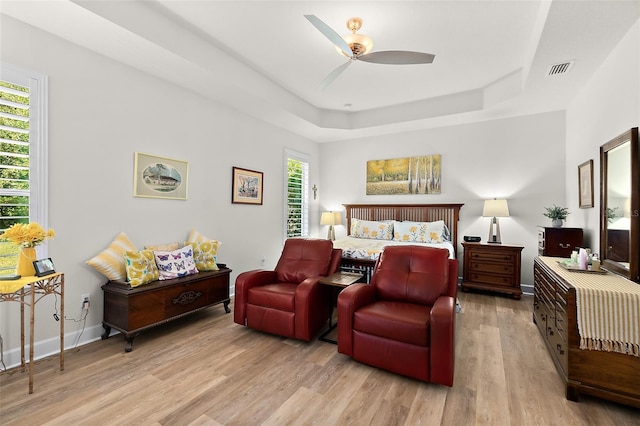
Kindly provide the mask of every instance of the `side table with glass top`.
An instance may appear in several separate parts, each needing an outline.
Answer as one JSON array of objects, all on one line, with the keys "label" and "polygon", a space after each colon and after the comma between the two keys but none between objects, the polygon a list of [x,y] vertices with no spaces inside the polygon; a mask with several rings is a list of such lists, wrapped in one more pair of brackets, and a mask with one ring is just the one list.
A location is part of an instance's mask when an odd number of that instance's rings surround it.
[{"label": "side table with glass top", "polygon": [[[45,296],[51,294],[55,294],[60,296],[60,315],[57,319],[60,323],[60,371],[64,370],[64,273],[54,273],[43,277],[31,276],[27,276],[16,280],[6,281],[0,280],[0,302],[11,301],[15,301],[20,303],[20,310],[21,320],[20,324],[21,340],[21,368],[23,372],[27,367],[29,371],[29,394],[33,393],[33,373],[35,313],[35,304]],[[30,307],[29,353],[29,357],[28,368],[25,357],[25,338],[24,309],[25,305]]]},{"label": "side table with glass top", "polygon": [[359,273],[343,272],[337,272],[319,280],[320,284],[333,287],[332,299],[330,304],[329,325],[327,330],[320,335],[319,340],[330,343],[337,344],[337,341],[329,338],[326,336],[330,333],[337,327],[337,322],[333,324],[333,312],[337,299],[338,294],[345,288],[352,284],[359,282],[364,278],[364,275]]}]

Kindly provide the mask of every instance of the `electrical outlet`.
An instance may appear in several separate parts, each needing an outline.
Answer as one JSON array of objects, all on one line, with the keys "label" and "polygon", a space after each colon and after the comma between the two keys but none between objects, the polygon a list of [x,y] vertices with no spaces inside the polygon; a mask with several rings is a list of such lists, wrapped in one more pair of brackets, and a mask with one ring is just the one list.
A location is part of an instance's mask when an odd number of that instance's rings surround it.
[{"label": "electrical outlet", "polygon": [[82,295],[81,296],[81,309],[86,310],[88,310],[90,305],[90,294],[84,294]]}]

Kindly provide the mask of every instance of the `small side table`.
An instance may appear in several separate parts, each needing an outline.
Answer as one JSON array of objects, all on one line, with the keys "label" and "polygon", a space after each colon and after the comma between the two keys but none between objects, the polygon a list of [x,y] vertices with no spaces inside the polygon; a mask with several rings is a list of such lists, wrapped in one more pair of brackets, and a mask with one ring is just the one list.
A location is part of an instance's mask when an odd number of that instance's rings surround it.
[{"label": "small side table", "polygon": [[474,243],[466,242],[462,244],[464,248],[463,280],[460,287],[464,291],[471,289],[476,289],[510,294],[515,299],[520,299],[522,294],[520,286],[521,272],[521,252],[524,247],[514,245],[486,243]]},{"label": "small side table", "polygon": [[[32,276],[10,281],[0,281],[0,302],[9,301],[16,301],[20,303],[21,323],[21,368],[23,372],[26,367],[25,355],[24,310],[25,305],[30,306],[29,359],[28,365],[29,375],[29,394],[33,393],[33,378],[34,372],[33,368],[34,348],[35,308],[36,303],[45,296],[51,294],[60,295],[60,371],[64,370],[64,273],[56,273],[41,277]],[[27,301],[24,295],[29,296]]]},{"label": "small side table", "polygon": [[359,273],[343,272],[337,272],[319,280],[319,284],[335,287],[333,288],[338,290],[334,293],[331,303],[329,318],[329,326],[327,330],[320,335],[319,340],[330,343],[337,344],[338,341],[325,337],[338,326],[336,321],[335,325],[332,320],[334,307],[339,292],[350,285],[358,282],[364,278],[364,275]]}]

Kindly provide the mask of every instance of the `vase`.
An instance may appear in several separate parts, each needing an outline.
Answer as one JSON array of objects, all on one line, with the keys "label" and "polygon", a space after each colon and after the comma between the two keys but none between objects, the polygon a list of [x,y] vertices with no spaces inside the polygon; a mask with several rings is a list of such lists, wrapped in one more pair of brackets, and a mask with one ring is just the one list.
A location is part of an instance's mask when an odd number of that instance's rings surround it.
[{"label": "vase", "polygon": [[22,247],[19,252],[18,256],[18,260],[16,270],[16,275],[27,276],[35,276],[35,270],[32,262],[36,260],[36,249],[33,247]]},{"label": "vase", "polygon": [[552,222],[552,227],[559,228],[561,228],[563,224],[563,220],[561,219],[553,219]]}]

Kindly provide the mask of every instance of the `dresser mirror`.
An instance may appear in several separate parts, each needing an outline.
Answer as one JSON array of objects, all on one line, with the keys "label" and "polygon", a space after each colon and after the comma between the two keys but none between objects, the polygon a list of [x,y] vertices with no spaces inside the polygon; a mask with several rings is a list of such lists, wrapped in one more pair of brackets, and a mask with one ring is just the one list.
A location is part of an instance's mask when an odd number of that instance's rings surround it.
[{"label": "dresser mirror", "polygon": [[639,165],[640,153],[638,137],[638,128],[633,128],[601,146],[600,151],[601,178],[600,247],[601,262],[604,268],[640,283],[639,267],[640,249],[640,176]]}]

